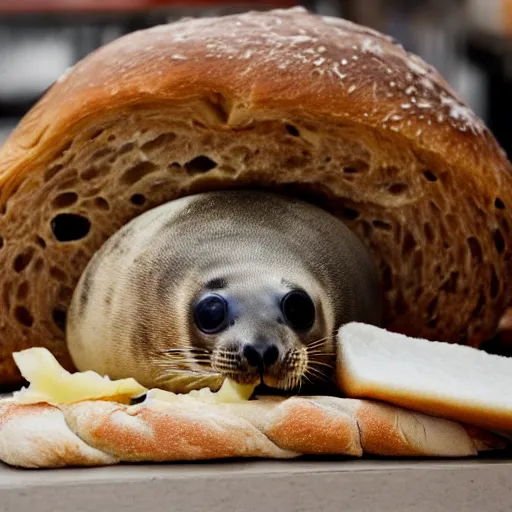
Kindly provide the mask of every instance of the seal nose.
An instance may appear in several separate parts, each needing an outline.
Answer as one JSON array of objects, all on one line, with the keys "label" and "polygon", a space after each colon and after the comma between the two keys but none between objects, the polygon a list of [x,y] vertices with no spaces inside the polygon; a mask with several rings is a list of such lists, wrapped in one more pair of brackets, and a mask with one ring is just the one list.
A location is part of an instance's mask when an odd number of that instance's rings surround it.
[{"label": "seal nose", "polygon": [[279,356],[279,351],[276,345],[265,343],[257,343],[255,344],[249,344],[244,347],[243,354],[249,365],[253,367],[258,368],[261,372],[265,368],[270,366],[276,362]]}]

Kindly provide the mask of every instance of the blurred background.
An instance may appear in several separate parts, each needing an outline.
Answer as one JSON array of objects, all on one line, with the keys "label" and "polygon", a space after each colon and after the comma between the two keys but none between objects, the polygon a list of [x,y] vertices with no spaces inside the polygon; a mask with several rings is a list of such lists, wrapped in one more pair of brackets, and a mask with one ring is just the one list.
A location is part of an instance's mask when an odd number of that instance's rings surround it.
[{"label": "blurred background", "polygon": [[375,28],[393,36],[408,49],[418,54],[439,69],[461,96],[489,126],[508,154],[512,158],[512,102],[510,95],[512,80],[512,0],[206,0],[0,0],[0,145],[20,118],[52,83],[70,66],[100,45],[131,31],[171,21],[186,16],[208,16],[250,10],[262,10],[300,5],[318,13],[343,17]]}]

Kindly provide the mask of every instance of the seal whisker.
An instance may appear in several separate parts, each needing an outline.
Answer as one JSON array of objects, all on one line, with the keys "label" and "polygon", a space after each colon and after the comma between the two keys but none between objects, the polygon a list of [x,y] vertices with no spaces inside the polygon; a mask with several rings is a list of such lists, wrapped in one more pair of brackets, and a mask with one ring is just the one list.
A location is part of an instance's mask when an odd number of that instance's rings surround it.
[{"label": "seal whisker", "polygon": [[333,366],[334,365],[323,362],[324,361],[312,360],[310,358],[309,364],[314,367],[315,366],[322,366],[327,368],[331,370],[333,369]]},{"label": "seal whisker", "polygon": [[157,359],[173,359],[177,357],[186,357],[209,358],[213,355],[209,353],[194,353],[193,351],[185,350],[181,350],[183,351],[178,351],[171,353],[163,353],[157,356]]},{"label": "seal whisker", "polygon": [[325,382],[329,381],[329,378],[319,370],[313,367],[309,366],[306,371],[306,373],[311,375],[311,376],[316,378]]},{"label": "seal whisker", "polygon": [[210,352],[210,350],[203,348],[197,347],[193,347],[184,345],[182,346],[175,346],[171,348],[167,348],[160,351],[158,352],[163,353],[165,353],[181,351],[198,352]]},{"label": "seal whisker", "polygon": [[310,379],[306,373],[304,373],[301,377],[301,382],[302,384],[302,379],[304,379],[309,383],[312,385],[313,385],[313,383],[311,379]]},{"label": "seal whisker", "polygon": [[208,356],[193,356],[185,355],[181,357],[171,357],[163,359],[162,360],[163,362],[168,361],[172,362],[189,361],[196,362],[200,361],[207,362],[211,361],[211,358]]},{"label": "seal whisker", "polygon": [[321,355],[326,356],[334,356],[338,353],[334,352],[330,352],[321,350],[313,350],[315,351],[307,352],[308,357],[309,356]]},{"label": "seal whisker", "polygon": [[[163,369],[162,372],[173,371],[177,372],[198,371],[200,370],[194,369],[193,369],[191,364],[190,364],[185,367],[176,365],[172,365],[162,366]],[[203,370],[207,370],[212,367],[211,366],[207,364],[205,364],[193,363],[195,364],[201,368],[201,372],[205,371]]]},{"label": "seal whisker", "polygon": [[334,338],[333,334],[328,336],[324,337],[314,341],[314,342],[309,343],[306,347],[306,348],[309,352],[310,349],[317,348],[323,345],[328,341],[332,340]]},{"label": "seal whisker", "polygon": [[171,368],[184,370],[181,366],[185,365],[189,367],[193,365],[196,365],[204,367],[211,367],[211,362],[208,360],[199,360],[192,358],[182,358],[182,359],[171,361],[161,361],[153,363],[154,366],[166,369]]}]

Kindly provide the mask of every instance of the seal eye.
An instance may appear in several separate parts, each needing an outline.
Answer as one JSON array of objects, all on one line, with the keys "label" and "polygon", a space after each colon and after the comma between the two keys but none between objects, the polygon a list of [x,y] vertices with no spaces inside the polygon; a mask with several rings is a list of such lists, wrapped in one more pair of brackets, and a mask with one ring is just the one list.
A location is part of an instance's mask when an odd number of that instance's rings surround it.
[{"label": "seal eye", "polygon": [[306,330],[312,327],[315,319],[315,307],[313,302],[309,295],[303,291],[299,290],[291,291],[284,296],[281,302],[281,309],[286,321],[293,329],[300,330]]},{"label": "seal eye", "polygon": [[211,294],[201,300],[195,305],[194,312],[194,318],[197,326],[203,333],[212,334],[219,332],[225,327],[227,318],[227,304],[224,298],[216,294]]}]

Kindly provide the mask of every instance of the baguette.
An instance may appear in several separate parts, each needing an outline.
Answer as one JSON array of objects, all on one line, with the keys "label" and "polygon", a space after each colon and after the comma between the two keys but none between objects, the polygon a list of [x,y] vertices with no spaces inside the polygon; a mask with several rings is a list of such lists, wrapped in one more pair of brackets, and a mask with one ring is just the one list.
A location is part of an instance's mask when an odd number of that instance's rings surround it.
[{"label": "baguette", "polygon": [[48,404],[24,404],[11,399],[0,401],[0,460],[10,465],[25,468],[51,468],[81,466],[104,466],[124,462],[157,462],[211,460],[245,457],[250,458],[292,459],[304,455],[335,455],[347,457],[360,457],[365,454],[391,456],[465,457],[476,456],[479,452],[507,446],[502,438],[477,429],[443,419],[431,417],[392,406],[364,400],[317,396],[284,398],[270,397],[244,402],[209,405],[196,400],[170,403],[153,400],[132,406],[111,401],[92,400],[56,406]]}]

